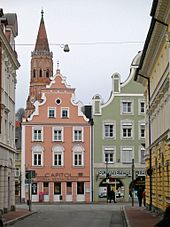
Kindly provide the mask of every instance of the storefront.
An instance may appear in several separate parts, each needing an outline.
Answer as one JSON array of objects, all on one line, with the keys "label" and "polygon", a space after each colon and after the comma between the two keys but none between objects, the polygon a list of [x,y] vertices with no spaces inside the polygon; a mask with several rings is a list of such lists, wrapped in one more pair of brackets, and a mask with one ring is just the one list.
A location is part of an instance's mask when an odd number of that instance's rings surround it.
[{"label": "storefront", "polygon": [[[109,190],[113,189],[115,192],[116,198],[122,201],[129,201],[130,197],[130,193],[132,182],[132,169],[108,169],[109,177],[110,178],[106,178],[106,169],[97,169],[96,167],[95,171],[94,188],[94,201],[102,201],[106,200],[107,194]],[[145,178],[145,169],[135,169],[134,172],[134,179],[136,180],[140,177]],[[142,181],[143,187],[145,187],[144,182],[145,181]],[[138,179],[138,184],[139,182],[140,181]]]},{"label": "storefront", "polygon": [[[59,173],[53,172],[51,173],[45,173],[44,176],[37,175],[30,185],[31,191],[30,189],[32,203],[33,202],[90,202],[90,180],[82,176],[74,176],[70,173],[64,172],[66,173]],[[27,184],[26,189],[26,196],[28,200],[29,187],[29,184]]]}]

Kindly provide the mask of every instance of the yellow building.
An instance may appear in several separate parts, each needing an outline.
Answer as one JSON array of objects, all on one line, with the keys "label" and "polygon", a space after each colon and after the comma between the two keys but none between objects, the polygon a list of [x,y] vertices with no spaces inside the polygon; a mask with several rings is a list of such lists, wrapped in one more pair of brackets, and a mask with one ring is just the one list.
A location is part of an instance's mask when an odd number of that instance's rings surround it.
[{"label": "yellow building", "polygon": [[140,83],[145,87],[146,109],[146,156],[145,154],[147,176],[146,177],[146,204],[149,209],[158,212],[163,212],[168,204],[170,206],[170,67],[170,15],[170,0],[153,0],[151,12],[151,22],[142,53],[139,65],[136,70],[135,80]]}]

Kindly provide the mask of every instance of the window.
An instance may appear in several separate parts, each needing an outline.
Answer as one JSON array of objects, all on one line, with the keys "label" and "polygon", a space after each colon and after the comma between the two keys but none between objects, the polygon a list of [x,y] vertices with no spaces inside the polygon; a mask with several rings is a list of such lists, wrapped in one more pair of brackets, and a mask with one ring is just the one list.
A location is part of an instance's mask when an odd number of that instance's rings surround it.
[{"label": "window", "polygon": [[140,100],[139,105],[139,113],[145,113],[145,102]]},{"label": "window", "polygon": [[57,127],[58,128],[53,128],[53,141],[63,141],[63,128]]},{"label": "window", "polygon": [[54,153],[54,166],[61,166],[62,164],[62,153]]},{"label": "window", "polygon": [[140,138],[145,138],[145,124],[140,124]]},{"label": "window", "polygon": [[56,145],[52,148],[53,154],[53,166],[63,166],[64,162],[63,164],[64,160],[64,150],[63,146],[57,145]]},{"label": "window", "polygon": [[109,148],[104,148],[104,162],[107,163],[113,163],[114,161],[114,148],[111,148],[107,147]]},{"label": "window", "polygon": [[41,166],[42,164],[42,154],[40,153],[34,153],[33,156],[33,161],[34,159],[33,164],[35,166]]},{"label": "window", "polygon": [[84,166],[84,148],[80,145],[75,145],[73,148],[73,166]]},{"label": "window", "polygon": [[46,74],[46,78],[49,78],[49,70],[47,68]]},{"label": "window", "polygon": [[122,100],[121,103],[121,113],[124,114],[133,114],[133,100]]},{"label": "window", "polygon": [[132,148],[123,148],[122,151],[122,163],[132,163]]},{"label": "window", "polygon": [[56,116],[56,109],[54,108],[49,108],[48,111],[48,117],[51,118],[55,118]]},{"label": "window", "polygon": [[74,127],[73,130],[73,141],[83,141],[83,129],[80,127]]},{"label": "window", "polygon": [[82,153],[76,153],[78,152],[74,153],[74,166],[82,166]]},{"label": "window", "polygon": [[84,182],[77,182],[77,194],[83,195],[84,193]]},{"label": "window", "polygon": [[42,77],[42,70],[40,68],[39,73],[39,77]]},{"label": "window", "polygon": [[66,194],[68,195],[72,195],[72,182],[66,182]]},{"label": "window", "polygon": [[61,195],[61,182],[54,182],[54,195]]},{"label": "window", "polygon": [[61,109],[62,113],[61,111],[61,117],[64,118],[68,118],[69,116],[69,109],[67,108],[63,108]]},{"label": "window", "polygon": [[39,128],[33,128],[33,141],[42,141],[43,139],[43,131],[41,127],[37,127]]},{"label": "window", "polygon": [[145,163],[145,148],[142,147],[140,150],[140,163],[143,164]]},{"label": "window", "polygon": [[130,101],[122,101],[122,113],[132,113],[132,102]]},{"label": "window", "polygon": [[37,70],[33,69],[33,78],[37,77],[36,76],[36,71]]},{"label": "window", "polygon": [[43,184],[43,188],[44,190],[43,191],[45,195],[48,195],[49,193],[49,183],[48,182],[44,182]]},{"label": "window", "polygon": [[125,123],[127,122],[123,122],[122,125],[122,138],[132,138],[133,134],[132,136],[132,130],[133,128],[132,123],[129,122]]},{"label": "window", "polygon": [[32,147],[32,165],[35,166],[43,166],[43,153],[44,149],[43,147],[39,145],[36,145]]},{"label": "window", "polygon": [[115,128],[114,123],[104,123],[104,138],[112,138],[116,136],[114,135],[115,133]]}]

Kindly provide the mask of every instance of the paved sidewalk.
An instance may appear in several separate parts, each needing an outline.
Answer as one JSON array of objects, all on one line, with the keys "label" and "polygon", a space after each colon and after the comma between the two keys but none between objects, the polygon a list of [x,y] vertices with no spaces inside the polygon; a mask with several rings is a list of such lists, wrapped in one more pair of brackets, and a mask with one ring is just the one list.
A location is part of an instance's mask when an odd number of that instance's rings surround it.
[{"label": "paved sidewalk", "polygon": [[[126,220],[128,227],[152,227],[162,219],[162,217],[158,215],[147,210],[146,209],[145,207],[139,207],[135,204],[134,208],[133,206],[132,208],[130,204],[122,204],[122,205],[124,208],[124,212]],[[16,211],[7,212],[9,213],[3,215],[4,221],[4,226],[7,226],[16,222],[19,220],[36,213],[37,212],[31,212],[27,209],[21,208],[17,208]]]},{"label": "paved sidewalk", "polygon": [[154,227],[162,218],[163,217],[159,216],[158,215],[147,210],[146,209],[145,207],[133,207],[125,206],[124,208],[125,216],[127,221],[128,227]]},{"label": "paved sidewalk", "polygon": [[27,209],[16,209],[16,211],[11,211],[3,215],[4,226],[7,226],[16,222],[19,220],[31,215],[35,213],[36,212],[32,212]]}]

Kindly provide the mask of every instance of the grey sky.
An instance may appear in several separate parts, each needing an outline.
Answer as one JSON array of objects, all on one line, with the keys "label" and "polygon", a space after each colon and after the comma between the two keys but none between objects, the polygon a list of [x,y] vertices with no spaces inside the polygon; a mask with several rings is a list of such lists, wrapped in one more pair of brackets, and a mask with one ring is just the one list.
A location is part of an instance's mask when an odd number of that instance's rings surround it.
[{"label": "grey sky", "polygon": [[[111,75],[116,72],[121,73],[121,80],[124,81],[128,77],[131,63],[138,51],[142,49],[149,27],[151,19],[150,14],[152,0],[60,0],[0,0],[0,5],[6,14],[12,12],[17,13],[19,28],[19,34],[16,40],[16,44],[27,44],[25,45],[16,45],[16,48],[21,66],[17,73],[16,102],[16,108],[25,107],[25,105],[29,89],[31,52],[33,51],[40,22],[42,7],[44,11],[44,18],[50,49],[53,53],[54,71],[55,74],[58,59],[62,76],[67,76],[67,83],[76,89],[76,101],[80,100],[85,104],[89,104],[92,97],[96,94],[100,94],[105,102],[109,98],[111,87]],[[70,53],[64,53],[60,44],[70,43]],[[95,44],[93,43],[103,42],[106,44]],[[138,43],[127,43],[133,41]]]}]

